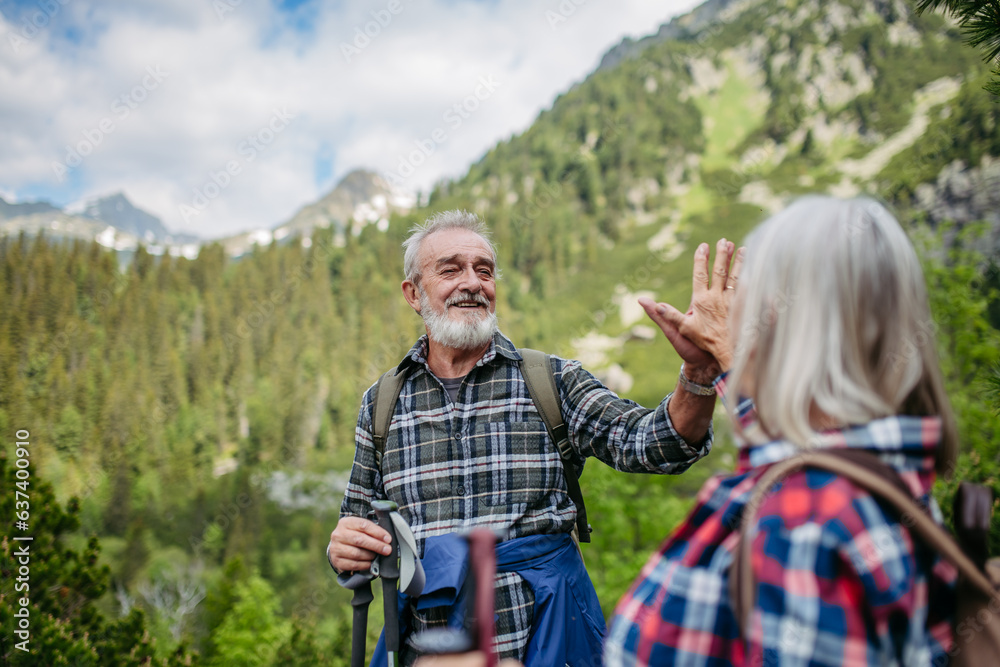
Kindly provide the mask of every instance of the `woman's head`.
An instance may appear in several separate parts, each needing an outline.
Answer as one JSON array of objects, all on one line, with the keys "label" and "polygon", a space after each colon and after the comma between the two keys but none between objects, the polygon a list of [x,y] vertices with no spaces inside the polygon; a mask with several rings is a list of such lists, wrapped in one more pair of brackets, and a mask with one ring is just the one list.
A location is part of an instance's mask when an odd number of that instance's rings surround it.
[{"label": "woman's head", "polygon": [[922,270],[912,246],[898,222],[880,203],[864,198],[849,200],[813,196],[800,199],[759,226],[747,240],[747,254],[737,291],[732,321],[734,349],[732,380],[755,399],[761,425],[770,437],[783,437],[806,447],[824,424],[860,424],[895,414],[942,416],[944,437],[937,463],[940,471],[951,463],[956,445],[953,419],[944,390],[935,348],[936,323],[931,318]]}]

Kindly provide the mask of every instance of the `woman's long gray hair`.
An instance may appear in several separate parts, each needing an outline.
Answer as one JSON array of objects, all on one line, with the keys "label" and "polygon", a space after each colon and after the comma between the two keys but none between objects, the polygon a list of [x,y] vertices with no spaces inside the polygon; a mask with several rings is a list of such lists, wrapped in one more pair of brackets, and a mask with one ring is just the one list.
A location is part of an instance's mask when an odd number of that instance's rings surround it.
[{"label": "woman's long gray hair", "polygon": [[[938,472],[950,472],[957,452],[957,436],[936,353],[936,324],[931,317],[922,269],[911,243],[895,218],[879,202],[864,198],[848,200],[814,196],[800,199],[759,226],[747,239],[746,263],[739,279],[732,321],[735,353],[730,383],[754,397],[764,437],[785,439],[807,448],[817,440],[816,415],[838,424],[861,424],[892,415],[935,415],[942,419],[942,438],[937,457]],[[744,433],[752,441],[762,437]]]}]

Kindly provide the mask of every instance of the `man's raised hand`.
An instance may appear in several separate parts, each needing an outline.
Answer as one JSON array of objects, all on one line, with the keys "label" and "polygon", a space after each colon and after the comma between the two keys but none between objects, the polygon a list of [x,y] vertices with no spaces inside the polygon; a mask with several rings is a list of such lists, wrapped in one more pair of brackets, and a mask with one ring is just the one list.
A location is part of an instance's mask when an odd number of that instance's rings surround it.
[{"label": "man's raised hand", "polygon": [[696,375],[713,377],[731,366],[732,356],[728,318],[732,300],[743,264],[745,249],[736,250],[735,244],[721,238],[716,245],[716,256],[710,272],[710,246],[704,242],[695,250],[692,278],[692,299],[688,310],[684,314],[668,303],[656,303],[649,299],[640,299],[640,303],[650,317],[661,329],[683,360],[690,379],[697,381]]}]

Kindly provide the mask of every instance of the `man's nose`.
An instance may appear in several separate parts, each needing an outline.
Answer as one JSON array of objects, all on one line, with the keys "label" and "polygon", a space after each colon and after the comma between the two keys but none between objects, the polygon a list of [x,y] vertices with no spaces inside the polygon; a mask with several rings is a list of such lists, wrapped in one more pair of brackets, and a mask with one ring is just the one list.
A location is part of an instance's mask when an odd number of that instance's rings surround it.
[{"label": "man's nose", "polygon": [[478,275],[474,267],[468,267],[462,272],[460,288],[473,293],[476,293],[481,290],[481,283]]}]

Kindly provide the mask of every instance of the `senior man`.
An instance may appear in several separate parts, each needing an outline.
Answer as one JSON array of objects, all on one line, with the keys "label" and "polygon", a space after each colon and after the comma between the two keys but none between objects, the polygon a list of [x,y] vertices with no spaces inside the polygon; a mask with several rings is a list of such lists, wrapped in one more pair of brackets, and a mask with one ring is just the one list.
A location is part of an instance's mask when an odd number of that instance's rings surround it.
[{"label": "senior man", "polygon": [[[570,537],[578,511],[568,492],[563,463],[521,375],[519,350],[497,329],[496,306],[497,254],[483,222],[470,212],[444,211],[414,228],[405,245],[403,297],[424,320],[426,331],[395,369],[405,375],[379,465],[373,443],[373,386],[364,394],[357,424],[355,460],[338,521],[326,553],[337,572],[367,570],[377,554],[389,554],[389,535],[370,519],[373,499],[395,500],[412,530],[427,571],[432,571],[441,552],[432,546],[440,536],[485,526],[507,537],[498,547],[495,647],[499,656],[521,659],[527,665],[598,665],[604,622],[595,592]],[[710,385],[719,372],[714,360],[673,330],[666,335],[685,363],[675,390],[653,410],[620,398],[574,361],[551,356],[550,364],[577,474],[591,455],[623,472],[680,473],[709,451],[715,394]],[[411,633],[446,624],[452,610],[419,602],[410,600],[402,623]],[[412,664],[419,651],[404,637],[402,664]],[[656,304],[642,300],[648,313]]]}]

